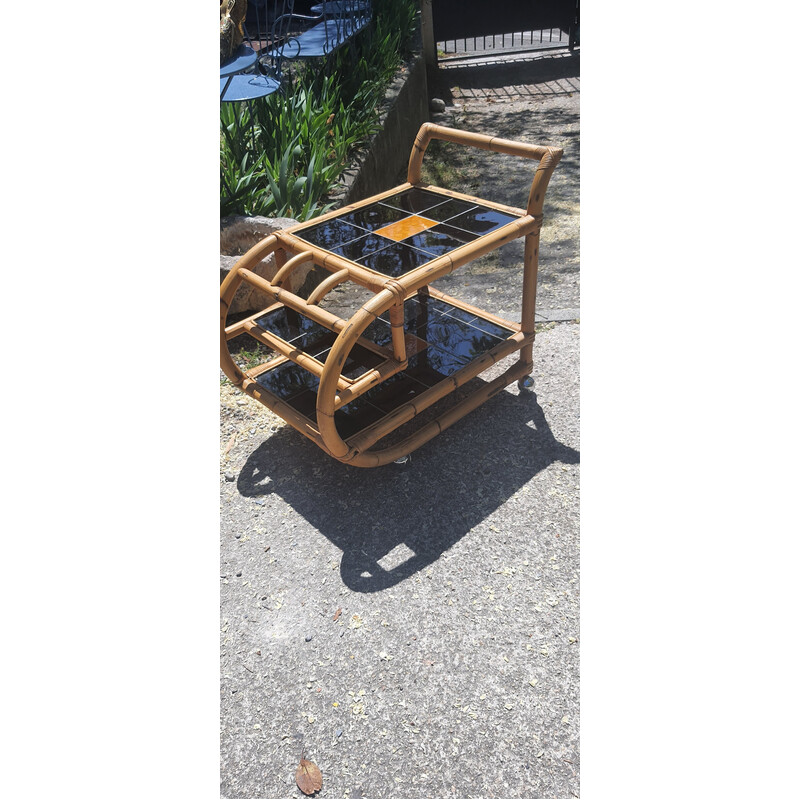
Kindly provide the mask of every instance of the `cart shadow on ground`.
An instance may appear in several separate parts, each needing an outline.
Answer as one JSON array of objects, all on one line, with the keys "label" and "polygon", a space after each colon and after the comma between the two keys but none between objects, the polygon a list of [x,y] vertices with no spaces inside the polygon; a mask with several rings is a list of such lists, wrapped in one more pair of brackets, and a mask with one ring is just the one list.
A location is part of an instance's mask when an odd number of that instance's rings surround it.
[{"label": "cart shadow on ground", "polygon": [[[238,490],[244,497],[262,497],[273,492],[342,551],[341,580],[353,591],[371,593],[389,588],[425,569],[470,531],[503,506],[537,474],[555,462],[578,464],[580,452],[556,441],[534,392],[511,393],[506,390],[413,453],[408,464],[366,469],[348,466],[328,457],[317,446],[287,426],[266,440],[247,460],[238,477]],[[516,523],[535,529],[534,503],[526,499]]]}]

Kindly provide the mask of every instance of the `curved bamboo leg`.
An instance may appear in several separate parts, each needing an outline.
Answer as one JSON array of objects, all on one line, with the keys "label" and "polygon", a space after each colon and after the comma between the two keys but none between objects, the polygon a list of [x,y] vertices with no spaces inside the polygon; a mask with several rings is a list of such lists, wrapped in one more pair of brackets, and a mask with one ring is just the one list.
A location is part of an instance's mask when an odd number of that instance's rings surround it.
[{"label": "curved bamboo leg", "polygon": [[251,269],[277,248],[278,244],[277,236],[271,235],[255,245],[241,257],[220,286],[221,314],[220,321],[221,343],[221,367],[225,375],[238,387],[242,386],[245,376],[232,360],[228,347],[225,329],[229,309],[233,298],[243,279],[240,270]]},{"label": "curved bamboo leg", "polygon": [[394,280],[389,280],[384,289],[376,294],[355,313],[345,328],[336,339],[326,360],[318,389],[316,411],[318,428],[328,451],[341,461],[349,462],[356,453],[341,437],[336,426],[334,416],[336,408],[336,392],[342,369],[350,352],[365,329],[379,316],[393,306],[404,303],[406,293],[401,284]]}]

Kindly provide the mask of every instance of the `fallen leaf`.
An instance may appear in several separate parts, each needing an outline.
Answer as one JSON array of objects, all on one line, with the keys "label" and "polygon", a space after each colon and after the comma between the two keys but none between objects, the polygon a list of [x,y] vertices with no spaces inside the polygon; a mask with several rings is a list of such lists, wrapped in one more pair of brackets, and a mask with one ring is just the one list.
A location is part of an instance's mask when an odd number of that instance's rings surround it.
[{"label": "fallen leaf", "polygon": [[321,771],[314,763],[302,757],[300,763],[296,771],[296,782],[301,791],[307,795],[311,795],[320,790],[323,784]]},{"label": "fallen leaf", "polygon": [[333,621],[336,622],[341,614],[342,612],[342,607],[338,608],[337,609],[333,616]]}]

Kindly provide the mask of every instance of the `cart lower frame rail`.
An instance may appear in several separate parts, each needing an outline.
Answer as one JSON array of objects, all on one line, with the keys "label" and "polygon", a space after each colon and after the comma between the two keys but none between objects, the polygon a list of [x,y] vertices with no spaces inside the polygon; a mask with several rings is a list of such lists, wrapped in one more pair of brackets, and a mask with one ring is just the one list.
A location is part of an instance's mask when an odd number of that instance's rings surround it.
[{"label": "cart lower frame rail", "polygon": [[[240,258],[221,286],[221,367],[228,378],[243,391],[272,410],[334,458],[354,466],[373,467],[391,463],[412,452],[515,381],[523,381],[532,371],[539,239],[544,198],[549,180],[563,152],[561,148],[525,144],[425,123],[418,131],[409,162],[407,183],[265,238]],[[537,160],[526,209],[515,208],[422,183],[421,166],[427,145],[434,139]],[[510,322],[438,291],[430,283],[517,238],[524,238],[521,322]],[[227,316],[234,296],[243,283],[256,288],[271,301],[264,309],[230,324]],[[268,347],[273,357],[250,369],[239,368],[231,356],[230,342],[244,335]],[[326,301],[350,287],[369,298],[346,318],[326,307]],[[293,277],[312,267],[318,280],[304,296],[301,290],[290,291]],[[518,352],[518,360],[491,381],[475,380],[494,364]],[[254,268],[272,253],[279,268],[270,281],[257,274]],[[424,425],[408,426],[426,413]],[[404,426],[415,428],[403,437]]]}]

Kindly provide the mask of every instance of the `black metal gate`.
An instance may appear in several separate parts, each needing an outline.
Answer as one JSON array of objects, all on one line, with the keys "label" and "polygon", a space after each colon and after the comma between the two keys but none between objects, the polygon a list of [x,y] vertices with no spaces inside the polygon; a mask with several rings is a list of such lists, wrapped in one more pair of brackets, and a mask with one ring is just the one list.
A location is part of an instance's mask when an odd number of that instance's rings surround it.
[{"label": "black metal gate", "polygon": [[432,0],[432,17],[434,38],[438,50],[446,55],[467,53],[478,54],[484,51],[532,49],[568,46],[571,50],[578,44],[579,18],[579,0]]}]

